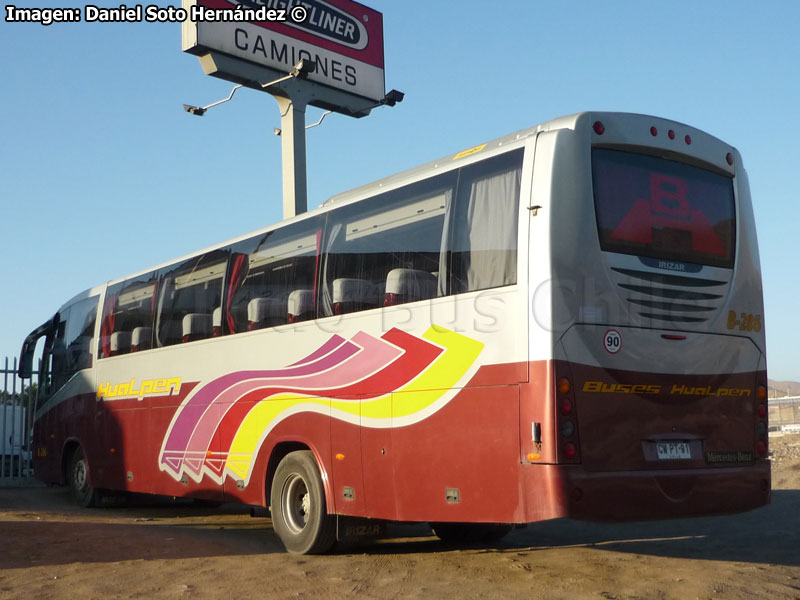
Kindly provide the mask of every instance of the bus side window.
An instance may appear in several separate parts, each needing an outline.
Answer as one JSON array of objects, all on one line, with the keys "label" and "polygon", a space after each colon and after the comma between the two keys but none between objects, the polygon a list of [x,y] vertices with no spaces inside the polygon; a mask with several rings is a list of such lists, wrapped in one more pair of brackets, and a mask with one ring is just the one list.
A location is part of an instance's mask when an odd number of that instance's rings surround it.
[{"label": "bus side window", "polygon": [[455,212],[452,224],[450,274],[451,293],[459,293],[515,284],[517,275],[517,237],[522,155],[521,149],[464,167],[461,171],[455,205]]},{"label": "bus side window", "polygon": [[229,258],[229,250],[223,249],[210,252],[190,259],[182,263],[167,267],[159,273],[158,282],[159,291],[154,324],[156,345],[160,347],[206,339],[213,336],[213,311],[222,306],[223,283]]},{"label": "bus side window", "polygon": [[146,350],[152,347],[152,332],[155,297],[157,289],[155,272],[152,272],[109,286],[106,293],[101,322],[100,357],[107,357],[121,355]]},{"label": "bus side window", "polygon": [[444,295],[444,285],[438,285],[445,217],[453,196],[457,173],[452,172],[413,184],[331,212],[326,225],[324,271],[322,290],[322,316],[341,314]]},{"label": "bus side window", "polygon": [[[231,249],[235,258],[229,268],[225,308],[222,312],[222,320],[230,333],[237,333],[282,325],[299,320],[292,318],[291,308],[298,303],[299,296],[296,292],[302,290],[314,290],[318,260],[318,246],[321,233],[321,218],[313,218],[239,242]],[[302,319],[314,318],[314,303],[313,292],[302,295]]]}]

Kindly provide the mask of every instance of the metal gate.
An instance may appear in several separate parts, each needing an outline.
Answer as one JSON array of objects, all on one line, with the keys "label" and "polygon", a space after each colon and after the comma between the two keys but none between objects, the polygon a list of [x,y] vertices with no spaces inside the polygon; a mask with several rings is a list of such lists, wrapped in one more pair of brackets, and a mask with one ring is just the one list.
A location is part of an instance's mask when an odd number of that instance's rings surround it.
[{"label": "metal gate", "polygon": [[0,480],[7,480],[13,478],[28,478],[33,476],[31,461],[31,442],[32,426],[38,385],[36,375],[30,380],[24,381],[17,376],[17,359],[10,360],[6,357],[0,373],[2,377],[2,388],[0,388]]}]

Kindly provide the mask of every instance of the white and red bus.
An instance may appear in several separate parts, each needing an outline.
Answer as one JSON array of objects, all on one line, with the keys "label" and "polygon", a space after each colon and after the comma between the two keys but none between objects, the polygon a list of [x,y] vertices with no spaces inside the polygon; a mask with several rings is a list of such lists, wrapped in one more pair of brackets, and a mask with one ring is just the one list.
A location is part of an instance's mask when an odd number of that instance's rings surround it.
[{"label": "white and red bus", "polygon": [[322,553],[350,532],[373,533],[386,521],[429,522],[441,538],[498,537],[515,525],[560,517],[591,519],[643,519],[742,511],[770,502],[763,305],[756,233],[746,174],[737,149],[695,128],[652,116],[612,113],[582,113],[551,121],[334,197],[315,211],[82,292],[26,338],[20,375],[29,376],[36,339],[45,338],[33,442],[35,472],[45,482],[70,484],[78,502],[90,506],[110,489],[270,506],[274,530],[290,551]]}]

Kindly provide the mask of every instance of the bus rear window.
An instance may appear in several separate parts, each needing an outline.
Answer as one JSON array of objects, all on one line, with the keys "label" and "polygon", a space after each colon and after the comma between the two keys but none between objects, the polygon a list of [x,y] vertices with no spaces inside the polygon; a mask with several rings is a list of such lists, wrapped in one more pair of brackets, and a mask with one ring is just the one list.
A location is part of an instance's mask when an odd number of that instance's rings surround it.
[{"label": "bus rear window", "polygon": [[592,151],[593,185],[599,236],[602,250],[612,252],[728,268],[733,267],[735,223],[733,184],[730,177],[686,164],[651,156],[595,147]]}]

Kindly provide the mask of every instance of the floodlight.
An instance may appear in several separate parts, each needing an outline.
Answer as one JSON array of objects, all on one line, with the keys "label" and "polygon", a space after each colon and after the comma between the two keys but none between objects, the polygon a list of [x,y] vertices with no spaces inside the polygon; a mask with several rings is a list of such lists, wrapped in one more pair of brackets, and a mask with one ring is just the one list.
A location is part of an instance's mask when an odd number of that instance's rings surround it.
[{"label": "floodlight", "polygon": [[301,59],[294,67],[294,68],[290,73],[291,76],[298,79],[302,79],[306,78],[309,74],[314,72],[316,68],[316,64],[315,61],[308,59]]},{"label": "floodlight", "polygon": [[205,108],[183,104],[184,110],[189,113],[198,116],[203,116],[207,110]]},{"label": "floodlight", "polygon": [[199,116],[203,116],[208,109],[231,100],[235,93],[239,88],[243,87],[243,84],[239,84],[233,87],[228,97],[222,100],[213,103],[203,107],[191,106],[192,105],[183,104],[183,107],[186,112]]},{"label": "floodlight", "polygon": [[384,96],[383,104],[393,107],[398,103],[403,101],[404,97],[404,93],[394,89],[393,89]]}]

